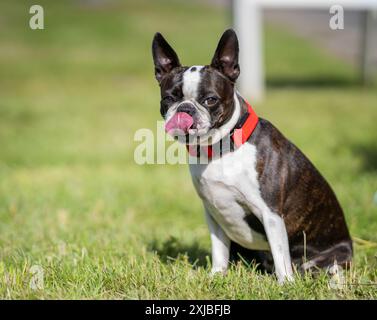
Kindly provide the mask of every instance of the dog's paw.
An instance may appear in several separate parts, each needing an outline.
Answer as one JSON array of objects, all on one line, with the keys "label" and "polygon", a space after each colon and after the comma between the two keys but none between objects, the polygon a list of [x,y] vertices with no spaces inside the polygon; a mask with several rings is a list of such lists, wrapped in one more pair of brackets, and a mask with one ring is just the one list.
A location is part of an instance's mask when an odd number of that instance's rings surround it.
[{"label": "dog's paw", "polygon": [[226,268],[218,267],[213,267],[211,270],[211,274],[210,272],[211,277],[214,277],[218,275],[222,276],[226,276],[227,272],[227,269]]},{"label": "dog's paw", "polygon": [[286,275],[282,277],[278,277],[278,283],[279,285],[283,285],[290,282],[294,282],[294,277],[291,275]]}]

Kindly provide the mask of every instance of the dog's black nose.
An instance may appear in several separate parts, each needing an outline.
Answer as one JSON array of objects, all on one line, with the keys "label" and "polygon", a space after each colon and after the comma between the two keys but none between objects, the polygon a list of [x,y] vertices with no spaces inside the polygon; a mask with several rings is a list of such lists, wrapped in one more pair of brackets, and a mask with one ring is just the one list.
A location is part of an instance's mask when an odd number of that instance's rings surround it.
[{"label": "dog's black nose", "polygon": [[190,103],[183,103],[177,107],[177,112],[184,112],[188,114],[192,117],[193,117],[196,111],[194,105]]}]

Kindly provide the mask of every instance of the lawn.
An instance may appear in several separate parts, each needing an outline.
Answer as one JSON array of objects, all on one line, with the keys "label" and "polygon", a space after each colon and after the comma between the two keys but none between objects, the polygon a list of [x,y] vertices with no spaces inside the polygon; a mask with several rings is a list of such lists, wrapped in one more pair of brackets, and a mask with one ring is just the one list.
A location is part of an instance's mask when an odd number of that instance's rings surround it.
[{"label": "lawn", "polygon": [[[345,276],[346,283],[337,289],[331,288],[327,277],[297,277],[294,283],[279,286],[274,277],[256,272],[255,268],[241,263],[233,266],[226,277],[210,277],[210,241],[200,202],[192,186],[186,165],[136,165],[133,158],[135,131],[140,128],[155,128],[159,113],[159,89],[154,79],[150,48],[154,32],[161,31],[174,45],[185,65],[209,63],[221,32],[229,26],[229,14],[224,9],[186,1],[108,1],[101,5],[99,1],[38,1],[45,10],[45,29],[33,31],[28,26],[30,1],[2,0],[0,6],[0,298],[11,299],[156,299],[160,298],[249,299],[372,299],[377,297],[377,200],[373,201],[377,186],[377,87],[364,88],[358,85],[356,69],[273,25],[265,29],[265,55],[268,83],[267,98],[261,103],[253,104],[258,114],[268,119],[307,154],[332,185],[344,209],[350,230],[355,240],[355,264]],[[43,274],[43,280],[35,287],[33,281]]]}]

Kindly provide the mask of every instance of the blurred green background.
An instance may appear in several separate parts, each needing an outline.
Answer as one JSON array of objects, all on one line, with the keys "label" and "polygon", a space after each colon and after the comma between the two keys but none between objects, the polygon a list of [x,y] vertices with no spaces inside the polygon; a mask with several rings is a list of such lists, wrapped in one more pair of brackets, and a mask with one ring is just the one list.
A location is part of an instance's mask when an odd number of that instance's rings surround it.
[{"label": "blurred green background", "polygon": [[[355,238],[355,269],[347,275],[348,283],[341,291],[328,288],[325,276],[316,281],[308,277],[282,287],[277,286],[272,277],[260,274],[246,265],[233,266],[227,278],[209,278],[209,237],[200,202],[193,189],[187,167],[183,165],[136,165],[133,159],[135,131],[140,128],[155,128],[159,115],[159,88],[154,78],[150,47],[153,34],[160,30],[174,47],[185,65],[209,63],[221,33],[232,24],[227,8],[197,1],[162,0],[92,1],[38,1],[45,13],[45,30],[29,29],[29,8],[35,2],[4,0],[0,2],[0,298],[279,298],[377,298],[376,277],[377,205],[373,198],[377,189],[377,86],[362,87],[358,83],[358,74],[355,68],[283,29],[267,24],[264,37],[267,80],[267,97],[262,103],[252,103],[259,115],[270,120],[310,158],[332,185],[344,209],[351,232]],[[42,266],[44,287],[34,291],[30,286],[32,265]]]}]

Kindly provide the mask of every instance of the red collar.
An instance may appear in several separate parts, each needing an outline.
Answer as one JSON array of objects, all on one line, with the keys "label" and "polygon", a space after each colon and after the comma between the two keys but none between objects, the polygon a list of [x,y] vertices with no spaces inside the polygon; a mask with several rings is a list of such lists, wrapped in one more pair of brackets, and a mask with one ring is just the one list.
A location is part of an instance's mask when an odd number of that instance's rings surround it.
[{"label": "red collar", "polygon": [[[232,129],[231,137],[234,144],[235,148],[239,148],[243,144],[249,139],[255,128],[258,123],[258,116],[247,101],[245,101],[247,105],[248,110],[244,117],[243,115],[240,119],[233,130]],[[188,151],[190,155],[196,157],[200,156],[200,150],[202,150],[208,155],[208,159],[212,158],[213,154],[212,146],[202,147],[198,150],[197,146],[190,145],[186,145]]]}]

